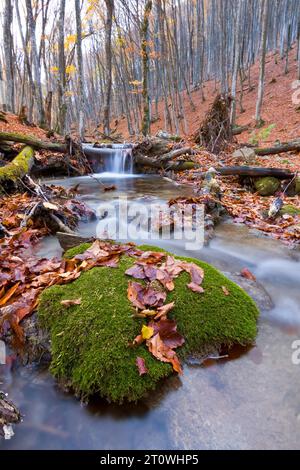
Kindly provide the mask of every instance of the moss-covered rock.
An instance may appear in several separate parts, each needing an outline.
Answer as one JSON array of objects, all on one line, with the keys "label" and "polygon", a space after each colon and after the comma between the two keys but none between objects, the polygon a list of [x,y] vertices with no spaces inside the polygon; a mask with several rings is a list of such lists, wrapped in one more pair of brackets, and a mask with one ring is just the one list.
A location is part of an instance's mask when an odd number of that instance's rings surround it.
[{"label": "moss-covered rock", "polygon": [[274,195],[279,188],[280,186],[280,182],[277,178],[271,177],[265,177],[263,178],[259,178],[255,183],[255,188],[260,195],[263,196],[269,196]]},{"label": "moss-covered rock", "polygon": [[[173,374],[172,367],[155,359],[143,344],[133,348],[128,345],[138,335],[145,320],[133,318],[131,305],[127,298],[128,280],[133,279],[125,275],[125,270],[134,263],[134,259],[123,255],[118,268],[101,267],[93,269],[81,275],[78,280],[64,286],[55,286],[45,290],[41,297],[38,313],[40,325],[51,332],[52,357],[51,370],[54,376],[70,384],[77,394],[88,396],[96,393],[112,401],[121,402],[125,400],[136,401],[155,388],[161,379]],[[192,259],[187,259],[200,265],[205,271],[203,286],[206,293],[199,295],[186,288],[190,278],[187,273],[182,273],[175,281],[175,290],[168,294],[167,302],[175,301],[175,307],[169,316],[177,319],[178,331],[184,336],[186,341],[184,346],[176,351],[182,360],[189,354],[204,353],[225,345],[239,344],[246,345],[254,342],[257,328],[256,323],[258,311],[253,301],[244,291],[208,264]],[[140,377],[135,362],[138,356],[144,358],[149,373]],[[60,304],[62,300],[74,299],[82,297],[81,305],[74,305],[67,309]],[[88,245],[82,245],[67,252],[68,258],[84,251]],[[225,296],[222,286],[227,288],[230,294]]]},{"label": "moss-covered rock", "polygon": [[286,205],[284,205],[280,211],[280,215],[285,215],[285,214],[293,216],[298,215],[300,215],[300,209],[290,204]]},{"label": "moss-covered rock", "polygon": [[295,181],[295,192],[296,194],[300,194],[300,177],[297,177]]}]

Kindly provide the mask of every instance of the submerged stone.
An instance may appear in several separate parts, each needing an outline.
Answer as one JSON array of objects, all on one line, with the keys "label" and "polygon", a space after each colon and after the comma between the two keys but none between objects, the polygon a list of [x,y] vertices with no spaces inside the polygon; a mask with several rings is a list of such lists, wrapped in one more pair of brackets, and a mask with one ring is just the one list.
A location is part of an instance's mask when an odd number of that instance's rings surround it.
[{"label": "submerged stone", "polygon": [[[134,318],[131,304],[127,298],[128,281],[133,279],[125,275],[125,271],[135,263],[134,259],[123,255],[117,268],[99,267],[84,273],[73,283],[62,286],[53,286],[44,291],[40,300],[38,315],[40,325],[50,332],[52,355],[51,372],[58,379],[70,385],[75,392],[85,398],[96,393],[114,402],[135,401],[143,397],[157,386],[160,380],[174,373],[170,364],[161,362],[154,358],[144,344],[137,347],[130,347],[130,343],[140,332],[145,320]],[[190,354],[204,354],[222,347],[235,344],[246,345],[252,344],[256,338],[258,310],[251,298],[238,286],[210,265],[194,259],[180,258],[196,263],[204,269],[205,275],[203,283],[205,294],[197,294],[188,289],[189,276],[184,271],[175,281],[175,290],[168,294],[166,303],[174,301],[176,306],[168,316],[176,319],[179,332],[185,337],[185,345],[176,351],[182,361]],[[144,359],[148,373],[140,377],[136,364],[136,357]],[[62,300],[76,299],[81,296],[81,304],[66,308],[61,304]],[[76,254],[85,251],[89,244],[70,249],[66,256],[72,257]],[[155,251],[163,251],[152,247],[141,247]],[[229,296],[223,293],[228,290]]]}]

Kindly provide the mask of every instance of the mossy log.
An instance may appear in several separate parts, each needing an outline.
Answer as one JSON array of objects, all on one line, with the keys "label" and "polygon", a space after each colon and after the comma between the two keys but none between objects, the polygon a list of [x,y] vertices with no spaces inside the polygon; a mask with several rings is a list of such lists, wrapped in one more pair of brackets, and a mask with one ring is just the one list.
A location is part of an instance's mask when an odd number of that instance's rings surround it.
[{"label": "mossy log", "polygon": [[34,163],[34,151],[32,147],[26,145],[21,151],[14,159],[14,160],[3,167],[0,167],[0,185],[11,182],[15,183],[17,179],[21,178],[30,173]]},{"label": "mossy log", "polygon": [[[50,287],[43,292],[38,309],[38,320],[41,327],[50,332],[52,355],[51,372],[60,381],[81,396],[87,397],[96,394],[115,402],[134,401],[140,399],[157,387],[160,380],[174,373],[170,364],[161,362],[154,358],[144,344],[130,348],[130,344],[140,332],[144,320],[133,317],[132,307],[127,297],[128,282],[131,278],[125,275],[125,271],[134,264],[134,259],[122,256],[118,268],[102,267],[93,269],[82,274],[79,279],[70,284]],[[239,287],[211,266],[201,261],[188,258],[179,258],[196,263],[204,269],[204,294],[198,295],[186,287],[189,280],[187,273],[182,273],[175,281],[175,290],[168,294],[167,302],[175,301],[175,307],[169,316],[176,319],[178,330],[185,338],[185,345],[176,350],[182,360],[193,354],[205,355],[223,347],[235,344],[246,345],[252,344],[256,338],[258,310],[251,298]],[[91,244],[84,244],[70,250],[64,255],[70,258],[85,251]],[[148,374],[140,376],[136,364],[137,357],[144,358]],[[62,300],[76,299],[81,296],[81,304],[72,306],[67,309],[61,304]],[[142,250],[163,251],[159,248],[144,246]],[[230,295],[223,294],[225,287]]]},{"label": "mossy log", "polygon": [[66,145],[64,144],[46,141],[41,141],[43,140],[38,139],[34,136],[16,133],[4,132],[0,132],[0,141],[12,142],[21,143],[28,145],[36,149],[45,150],[50,150],[54,152],[66,153],[68,149]]}]

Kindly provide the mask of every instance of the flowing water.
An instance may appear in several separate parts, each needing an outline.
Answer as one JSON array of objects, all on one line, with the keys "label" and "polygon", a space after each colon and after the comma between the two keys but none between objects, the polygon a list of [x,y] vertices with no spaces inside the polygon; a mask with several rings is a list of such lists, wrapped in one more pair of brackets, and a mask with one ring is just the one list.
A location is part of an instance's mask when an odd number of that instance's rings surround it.
[{"label": "flowing water", "polygon": [[[300,366],[292,363],[292,342],[300,338],[300,288],[299,251],[292,251],[277,242],[257,236],[244,227],[227,223],[219,227],[210,245],[190,255],[209,262],[225,272],[235,273],[247,266],[268,291],[274,303],[274,308],[261,314],[256,347],[243,352],[235,350],[228,360],[210,361],[200,367],[185,366],[183,378],[175,377],[167,382],[147,400],[136,405],[122,406],[110,405],[100,399],[87,405],[80,404],[74,397],[59,390],[49,373],[34,366],[16,370],[12,367],[12,360],[7,366],[0,366],[0,386],[20,408],[24,416],[23,423],[14,427],[15,435],[11,441],[0,441],[0,448],[5,449],[227,449],[276,449],[299,448],[300,436]],[[191,189],[155,176],[121,175],[117,177],[108,174],[91,177],[73,178],[55,182],[68,186],[79,184],[80,198],[97,210],[101,203],[109,204],[120,196],[126,195],[131,204],[138,201],[145,205],[178,196],[191,194]],[[39,254],[50,256],[60,254],[61,250],[55,238],[50,236],[39,245]],[[179,255],[186,255],[184,244],[181,240],[159,240],[154,243],[168,249]],[[95,235],[99,221],[79,226],[79,234]],[[99,180],[106,184],[114,184],[117,191],[104,193]]]},{"label": "flowing water", "polygon": [[95,173],[108,173],[116,175],[123,174],[132,174],[133,172],[132,145],[128,144],[115,144],[96,146],[92,144],[83,144],[83,149],[85,154],[89,161],[92,168]]}]

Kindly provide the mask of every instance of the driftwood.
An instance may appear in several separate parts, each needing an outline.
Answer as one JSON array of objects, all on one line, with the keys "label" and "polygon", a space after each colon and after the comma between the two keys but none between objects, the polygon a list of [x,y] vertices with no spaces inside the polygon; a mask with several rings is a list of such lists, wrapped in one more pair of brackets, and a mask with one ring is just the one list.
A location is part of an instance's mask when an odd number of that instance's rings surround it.
[{"label": "driftwood", "polygon": [[267,148],[254,148],[256,155],[260,156],[264,156],[277,154],[286,152],[295,151],[299,152],[300,150],[300,141],[291,141],[293,142],[289,142],[271,147]]},{"label": "driftwood", "polygon": [[34,152],[32,148],[26,145],[22,150],[15,158],[14,160],[3,167],[0,168],[0,185],[7,184],[16,183],[17,180],[23,178],[26,174],[30,173],[31,170],[34,164]]},{"label": "driftwood", "polygon": [[16,133],[4,132],[0,132],[0,142],[11,142],[22,143],[30,146],[36,149],[45,150],[50,150],[54,152],[66,153],[68,150],[67,144],[56,143],[44,141],[40,140],[33,136]]}]

